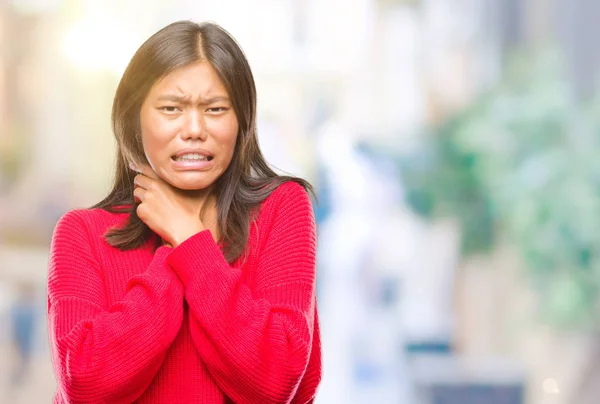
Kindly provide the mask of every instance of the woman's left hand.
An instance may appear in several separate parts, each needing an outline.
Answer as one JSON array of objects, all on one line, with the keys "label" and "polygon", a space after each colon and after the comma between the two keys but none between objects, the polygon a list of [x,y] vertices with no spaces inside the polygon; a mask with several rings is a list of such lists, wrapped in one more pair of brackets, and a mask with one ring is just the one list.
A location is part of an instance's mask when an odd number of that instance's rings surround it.
[{"label": "woman's left hand", "polygon": [[175,247],[192,236],[206,229],[200,218],[200,212],[202,207],[197,200],[174,188],[159,177],[150,166],[132,167],[138,174],[134,179],[134,198],[139,204],[137,208],[137,214],[140,219],[162,238],[166,244]]}]

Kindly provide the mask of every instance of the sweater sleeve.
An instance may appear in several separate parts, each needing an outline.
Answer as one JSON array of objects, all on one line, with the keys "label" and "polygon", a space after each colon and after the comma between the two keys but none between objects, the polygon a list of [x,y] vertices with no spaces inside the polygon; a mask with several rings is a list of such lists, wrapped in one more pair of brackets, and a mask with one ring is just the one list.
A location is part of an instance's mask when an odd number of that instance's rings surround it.
[{"label": "sweater sleeve", "polygon": [[311,203],[307,193],[295,184],[287,187],[274,211],[271,225],[263,240],[256,266],[256,280],[251,287],[243,281],[240,269],[230,267],[208,230],[198,233],[174,249],[168,260],[182,280],[186,288],[185,296],[190,308],[190,322],[192,335],[200,355],[218,386],[237,404],[310,402],[315,395],[320,374],[309,383],[302,383],[304,392],[297,391],[305,373],[311,354],[312,340],[315,323],[316,233]]},{"label": "sweater sleeve", "polygon": [[166,247],[159,247],[145,273],[131,277],[126,286],[126,292],[122,300],[109,307],[106,302],[106,295],[101,265],[96,258],[84,220],[79,211],[71,211],[59,220],[53,235],[49,263],[48,294],[48,315],[50,342],[54,367],[58,385],[58,393],[65,402],[93,404],[98,403],[124,404],[133,402],[145,391],[160,368],[167,350],[179,331],[183,317],[183,286],[177,276],[166,263],[166,257],[171,250]]}]

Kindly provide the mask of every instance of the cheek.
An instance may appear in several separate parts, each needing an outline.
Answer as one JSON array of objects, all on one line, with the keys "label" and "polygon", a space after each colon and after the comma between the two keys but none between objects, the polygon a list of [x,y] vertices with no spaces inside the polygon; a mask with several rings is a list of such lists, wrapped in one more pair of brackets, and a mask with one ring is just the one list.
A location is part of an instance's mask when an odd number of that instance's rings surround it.
[{"label": "cheek", "polygon": [[234,138],[222,143],[221,147],[225,154],[231,158],[231,156],[233,156],[235,149],[236,143],[236,139]]},{"label": "cheek", "polygon": [[150,161],[159,159],[164,152],[165,148],[169,141],[169,130],[161,120],[153,119],[147,119],[141,124],[142,136],[141,134],[143,148],[147,158]]},{"label": "cheek", "polygon": [[219,160],[220,171],[223,172],[228,168],[232,161],[235,149],[235,140],[229,140],[227,141],[220,141],[218,144],[219,149],[219,153],[221,157]]},{"label": "cheek", "polygon": [[222,156],[221,163],[224,170],[229,165],[233,157],[236,145],[237,139],[238,126],[236,121],[232,121],[227,125],[220,128],[221,129],[216,137],[216,143],[218,147],[218,153]]},{"label": "cheek", "polygon": [[152,165],[156,158],[157,153],[160,149],[160,145],[157,138],[156,134],[151,130],[146,129],[142,129],[142,144],[145,155],[148,161]]}]

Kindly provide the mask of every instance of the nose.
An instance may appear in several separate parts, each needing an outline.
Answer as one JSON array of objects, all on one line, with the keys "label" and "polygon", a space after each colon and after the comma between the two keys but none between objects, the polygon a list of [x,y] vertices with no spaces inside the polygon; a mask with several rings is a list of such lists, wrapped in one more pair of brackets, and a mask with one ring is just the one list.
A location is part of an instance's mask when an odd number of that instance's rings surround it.
[{"label": "nose", "polygon": [[198,111],[190,111],[188,115],[184,130],[182,132],[183,138],[187,140],[193,140],[197,139],[204,140],[206,139],[207,133],[205,122],[203,114]]}]

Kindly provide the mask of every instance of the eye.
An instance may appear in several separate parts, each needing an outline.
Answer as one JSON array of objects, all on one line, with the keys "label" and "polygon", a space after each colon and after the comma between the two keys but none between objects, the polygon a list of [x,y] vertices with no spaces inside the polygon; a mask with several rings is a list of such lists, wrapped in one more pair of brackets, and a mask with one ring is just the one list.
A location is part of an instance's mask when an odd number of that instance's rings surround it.
[{"label": "eye", "polygon": [[212,107],[207,109],[207,112],[214,113],[221,113],[226,111],[230,108],[224,107]]},{"label": "eye", "polygon": [[164,106],[159,108],[159,110],[160,110],[167,113],[172,113],[179,112],[180,110],[180,108],[176,106]]}]

